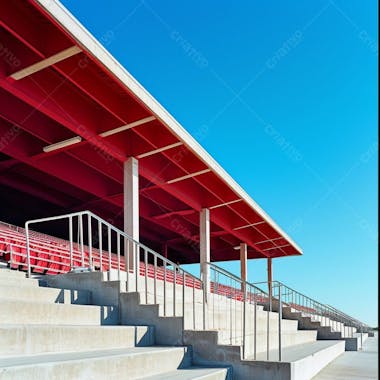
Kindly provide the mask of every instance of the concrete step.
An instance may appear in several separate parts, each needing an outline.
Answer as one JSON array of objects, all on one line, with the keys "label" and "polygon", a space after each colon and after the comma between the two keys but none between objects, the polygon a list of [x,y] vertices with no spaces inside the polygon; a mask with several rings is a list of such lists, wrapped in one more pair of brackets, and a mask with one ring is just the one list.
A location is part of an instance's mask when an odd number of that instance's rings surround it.
[{"label": "concrete step", "polygon": [[278,379],[309,380],[321,369],[342,353],[344,352],[345,341],[318,341],[282,348],[282,360],[279,362],[278,350],[271,350],[269,360],[266,360],[267,352],[258,353],[255,361],[253,354],[246,352],[247,359],[242,360],[243,351],[241,346],[233,345],[222,345],[218,343],[218,332],[210,330],[208,331],[192,331],[186,330],[183,337],[185,344],[192,345],[195,363],[204,360],[221,363],[227,363],[233,366],[233,372],[234,378],[239,379],[261,380],[268,379]]},{"label": "concrete step", "polygon": [[[294,332],[282,332],[281,337],[281,344],[283,348],[303,344],[315,342],[317,333],[316,331],[296,331]],[[218,331],[218,345],[233,345],[240,346],[242,343],[242,338],[241,336],[236,339],[230,339],[227,334]],[[267,352],[267,336],[266,332],[257,332],[256,349],[256,353]],[[250,356],[254,354],[255,346],[255,342],[253,333],[246,336],[246,355]],[[269,335],[269,344],[270,350],[278,349],[279,343],[279,338],[278,333],[272,332]]]},{"label": "concrete step", "polygon": [[24,272],[16,270],[12,270],[8,268],[0,267],[0,279],[3,278],[7,277],[8,278],[15,278],[17,279],[22,278],[26,278],[26,272]]},{"label": "concrete step", "polygon": [[154,376],[144,377],[141,379],[148,380],[209,380],[225,380],[233,377],[229,368],[215,368],[195,367],[193,366],[191,367],[157,375]]},{"label": "concrete step", "polygon": [[[231,320],[231,314],[219,314],[215,315],[208,313],[209,328],[213,329],[224,330],[230,330]],[[281,319],[281,328],[283,332],[294,332],[298,331],[298,321],[293,320]],[[256,320],[256,331],[267,331],[267,317],[262,315],[258,314]],[[232,325],[234,330],[238,331],[242,331],[243,323],[242,319],[242,314],[234,315],[233,313],[232,318]],[[253,315],[248,314],[246,318],[246,329],[248,332],[254,329],[254,319]],[[269,319],[270,330],[275,332],[278,331],[278,325],[279,323],[277,314],[276,318]],[[186,319],[191,319],[191,312]],[[203,315],[199,311],[196,315]]]},{"label": "concrete step", "polygon": [[79,352],[74,352],[54,354],[30,355],[8,358],[0,358],[0,380],[49,379],[61,380],[72,379],[85,379],[100,380],[107,379],[118,380],[122,378],[135,379],[167,373],[183,368],[189,367],[191,363],[191,351],[186,347],[140,347],[119,349]]},{"label": "concrete step", "polygon": [[4,276],[0,275],[0,286],[8,284],[9,286],[22,287],[38,287],[39,285],[40,280],[35,278],[31,278],[21,277],[17,278],[12,276]]},{"label": "concrete step", "polygon": [[13,285],[6,283],[0,283],[0,299],[4,298],[23,301],[33,300],[37,302],[55,303],[76,304],[81,304],[86,305],[90,303],[91,295],[90,291],[80,290],[68,290],[44,287],[22,286]]},{"label": "concrete step", "polygon": [[0,356],[30,355],[35,354],[58,352],[68,352],[74,350],[81,351],[101,349],[105,347],[110,349],[140,346],[150,346],[154,344],[154,326],[87,326],[33,325],[0,325]]},{"label": "concrete step", "polygon": [[[281,341],[282,347],[287,347],[315,342],[317,337],[317,332],[313,331],[303,330],[305,331],[285,332],[281,332]],[[266,351],[267,347],[267,341],[266,333],[257,333],[257,352]],[[270,337],[270,347],[277,348],[279,339],[277,334],[279,333],[271,332]]]},{"label": "concrete step", "polygon": [[[316,342],[289,347],[282,349],[281,367],[288,362],[290,373],[289,378],[296,380],[305,380],[310,379],[331,362],[344,352],[345,348],[345,344],[344,341],[316,341]],[[279,360],[278,350],[271,350],[269,353],[269,362],[275,362]],[[261,365],[266,362],[266,353],[261,353],[257,355],[256,364]]]},{"label": "concrete step", "polygon": [[108,324],[114,321],[114,313],[117,311],[115,307],[109,306],[76,305],[64,304],[52,304],[29,301],[10,300],[4,298],[0,300],[0,325],[7,324],[33,324],[56,325],[95,325]]}]

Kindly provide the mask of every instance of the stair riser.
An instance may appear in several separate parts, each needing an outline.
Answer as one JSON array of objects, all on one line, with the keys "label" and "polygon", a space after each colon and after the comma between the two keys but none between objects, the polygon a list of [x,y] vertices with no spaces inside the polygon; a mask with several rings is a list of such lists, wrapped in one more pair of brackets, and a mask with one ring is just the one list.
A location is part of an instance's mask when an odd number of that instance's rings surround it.
[{"label": "stair riser", "polygon": [[0,369],[0,378],[3,380],[46,379],[62,380],[71,379],[87,379],[98,380],[110,379],[119,380],[124,376],[130,380],[162,373],[173,371],[182,366],[189,366],[191,363],[191,357],[189,351],[185,348],[181,348],[175,349],[171,348],[164,352],[162,351],[156,352],[152,351],[131,355],[112,356],[99,358],[83,359],[72,361],[51,362],[42,364],[3,368],[2,373]]},{"label": "stair riser", "polygon": [[20,301],[11,301],[0,299],[0,324],[32,324],[55,325],[92,325],[111,324],[118,320],[117,308],[113,307],[87,306],[77,305],[52,304],[38,303],[28,303]]},{"label": "stair riser", "polygon": [[[241,316],[236,319],[233,315],[232,318],[232,323],[229,315],[218,315],[214,316],[209,314],[208,323],[208,327],[212,329],[229,330],[231,325],[234,331],[242,331],[243,324]],[[295,321],[291,321],[283,319],[281,322],[281,328],[283,332],[293,332],[297,331],[298,323]],[[263,318],[257,318],[256,323],[256,330],[259,332],[263,332],[267,331],[267,320]],[[246,322],[246,330],[249,332],[254,330],[254,320],[247,315]],[[278,331],[278,318],[276,319],[271,319],[269,325],[270,331]],[[190,314],[186,319],[192,321]],[[197,314],[200,316],[201,314]]]},{"label": "stair riser", "polygon": [[[283,348],[295,345],[313,342],[316,340],[316,332],[310,331],[303,333],[282,333],[281,338],[281,347]],[[266,334],[257,334],[256,352],[258,353],[267,351],[267,338]],[[269,344],[270,350],[278,349],[279,345],[279,338],[278,334],[272,333],[269,337]],[[253,355],[254,351],[254,341],[253,337],[247,337],[246,340],[247,347],[246,347],[248,355]],[[227,344],[231,344],[227,339],[224,343]]]},{"label": "stair riser", "polygon": [[35,288],[39,286],[39,281],[38,279],[18,278],[3,276],[0,275],[0,286],[4,286],[23,287],[31,287]]},{"label": "stair riser", "polygon": [[22,326],[0,326],[0,356],[47,353],[48,352],[62,352],[75,350],[80,351],[103,349],[107,346],[107,349],[132,347],[139,346],[149,346],[154,344],[154,327],[140,326],[134,327],[130,326],[120,327],[91,327],[85,326],[81,327],[71,326]]},{"label": "stair riser", "polygon": [[336,358],[344,352],[345,347],[345,343],[343,340],[340,344],[333,346],[309,356],[304,359],[293,364],[292,369],[292,379],[297,380],[308,380],[312,378],[322,369],[330,363]]},{"label": "stair riser", "polygon": [[0,278],[17,279],[25,279],[26,277],[26,273],[21,271],[6,269],[0,269]]},{"label": "stair riser", "polygon": [[5,285],[2,287],[0,283],[0,299],[4,298],[23,301],[29,301],[32,299],[36,302],[56,303],[73,304],[80,304],[85,305],[90,304],[91,297],[89,291],[66,290],[40,287],[21,287]]}]

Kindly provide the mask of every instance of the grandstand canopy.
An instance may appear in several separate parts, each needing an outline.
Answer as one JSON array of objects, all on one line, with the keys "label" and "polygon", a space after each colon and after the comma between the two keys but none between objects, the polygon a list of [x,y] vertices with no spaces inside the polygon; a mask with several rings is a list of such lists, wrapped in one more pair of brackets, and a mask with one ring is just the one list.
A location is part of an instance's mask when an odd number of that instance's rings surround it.
[{"label": "grandstand canopy", "polygon": [[199,262],[199,211],[204,208],[210,209],[211,261],[239,260],[239,244],[243,242],[248,244],[248,258],[278,257],[302,254],[301,249],[287,235],[141,85],[57,2],[48,0],[28,1],[0,1],[0,190],[9,207],[29,218],[88,209],[119,226],[123,225],[123,163],[130,157],[135,157],[139,162],[140,239],[159,251],[166,245],[169,256],[182,263]]}]

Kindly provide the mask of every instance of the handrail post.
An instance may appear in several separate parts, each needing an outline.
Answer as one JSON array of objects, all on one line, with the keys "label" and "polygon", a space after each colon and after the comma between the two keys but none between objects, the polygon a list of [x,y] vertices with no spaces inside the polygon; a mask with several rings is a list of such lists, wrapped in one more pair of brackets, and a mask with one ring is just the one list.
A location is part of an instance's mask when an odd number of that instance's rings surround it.
[{"label": "handrail post", "polygon": [[69,244],[70,270],[72,270],[73,266],[73,225],[72,216],[70,216],[69,219]]},{"label": "handrail post", "polygon": [[157,304],[157,280],[156,282],[157,274],[157,256],[154,255],[154,304]]},{"label": "handrail post", "polygon": [[163,261],[164,271],[163,289],[164,304],[163,306],[164,312],[164,316],[166,316],[167,315],[166,310],[166,302],[167,304],[166,295],[166,272],[167,272],[166,268],[167,264],[166,260]]},{"label": "handrail post", "polygon": [[182,274],[183,279],[182,292],[182,308],[183,326],[183,331],[185,328],[185,286],[186,276],[184,272]]},{"label": "handrail post", "polygon": [[278,327],[279,333],[279,360],[281,363],[282,357],[282,343],[281,338],[282,312],[282,292],[281,285],[279,282],[278,286],[279,292],[278,303],[279,303],[278,307],[279,307],[278,313],[279,323]]},{"label": "handrail post", "polygon": [[31,276],[30,258],[30,245],[29,232],[29,228],[28,221],[25,225],[26,240],[27,258],[27,275],[29,279]]},{"label": "handrail post", "polygon": [[244,281],[242,282],[243,288],[243,343],[242,341],[243,347],[243,361],[246,357],[246,282]]},{"label": "handrail post", "polygon": [[125,259],[126,273],[126,282],[127,280],[126,288],[127,292],[129,291],[130,287],[130,255],[131,247],[132,243],[125,237],[124,238],[124,245],[126,253]]},{"label": "handrail post", "polygon": [[89,256],[89,263],[90,271],[93,271],[93,267],[92,252],[92,232],[91,219],[91,215],[87,215],[88,229],[88,238]]},{"label": "handrail post", "polygon": [[120,241],[120,233],[117,233],[117,265],[118,281],[120,281],[120,267],[121,261],[120,254],[121,256]]},{"label": "handrail post", "polygon": [[193,303],[193,328],[195,331],[195,317],[196,313],[195,308],[196,303],[195,302],[195,280],[193,276],[192,280],[193,278],[193,287],[192,291]]},{"label": "handrail post", "polygon": [[173,316],[176,316],[176,275],[177,269],[175,264],[173,267],[174,272],[173,275]]},{"label": "handrail post", "polygon": [[101,222],[102,221],[98,220],[98,234],[99,252],[100,270],[101,273],[103,271],[103,267],[102,256],[103,256],[102,251],[102,227]]},{"label": "handrail post", "polygon": [[10,262],[9,260],[10,269],[12,269],[13,252],[13,247],[11,243],[10,245]]},{"label": "handrail post", "polygon": [[136,292],[138,291],[139,285],[138,287],[139,273],[139,249],[140,249],[137,243],[133,242],[132,241],[133,250],[132,248],[133,256],[133,264],[135,276],[135,280]]},{"label": "handrail post", "polygon": [[254,360],[256,360],[257,348],[257,301],[255,295],[256,290],[254,288]]},{"label": "handrail post", "polygon": [[78,221],[79,227],[79,233],[81,249],[81,266],[84,267],[84,247],[83,230],[83,216],[81,213],[79,216],[79,223]]},{"label": "handrail post", "polygon": [[111,280],[112,263],[111,256],[112,246],[111,233],[111,229],[109,225],[108,228],[108,253],[109,275],[109,280]]},{"label": "handrail post", "polygon": [[[233,298],[231,293],[229,300],[229,321],[230,339],[230,343],[232,346],[233,338],[233,331],[232,314],[232,300]],[[230,280],[230,285],[231,289],[233,288],[232,283],[232,277]],[[236,291],[235,293],[235,300],[236,298]],[[235,339],[237,334],[235,332]],[[227,302],[227,299],[226,300]],[[236,311],[236,308],[235,309]],[[243,322],[244,324],[244,321]]]},{"label": "handrail post", "polygon": [[202,298],[202,309],[203,313],[202,317],[203,321],[203,330],[206,330],[206,310],[205,287],[204,282],[205,281],[201,280]]},{"label": "handrail post", "polygon": [[270,282],[268,282],[268,287],[269,303],[269,307],[267,310],[267,360],[269,360],[270,341],[270,314],[272,310],[272,283]]},{"label": "handrail post", "polygon": [[145,303],[148,304],[148,264],[147,251],[148,250],[144,249],[144,255],[145,275]]}]

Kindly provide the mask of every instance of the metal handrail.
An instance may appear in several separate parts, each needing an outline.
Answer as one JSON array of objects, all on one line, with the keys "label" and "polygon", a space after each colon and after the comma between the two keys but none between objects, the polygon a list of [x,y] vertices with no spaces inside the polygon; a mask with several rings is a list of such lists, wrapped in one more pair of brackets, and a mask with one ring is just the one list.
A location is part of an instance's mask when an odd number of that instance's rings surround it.
[{"label": "metal handrail", "polygon": [[[347,328],[351,337],[353,337],[354,332],[353,328],[359,328],[362,332],[366,325],[361,322],[336,309],[329,305],[324,304],[309,297],[293,289],[279,281],[275,280],[271,284],[278,284],[282,286],[282,289],[286,289],[285,298],[282,303],[307,315],[312,319],[312,317],[317,317],[320,322],[327,324],[332,328],[342,332],[345,336]],[[268,282],[259,282],[254,285],[264,284],[268,284]]]},{"label": "metal handrail", "polygon": [[[71,213],[63,215],[52,217],[42,218],[38,219],[30,220],[25,223],[25,231],[28,241],[29,231],[29,225],[39,223],[50,221],[58,220],[82,215],[86,215],[90,216],[96,220],[101,222],[104,225],[108,227],[112,230],[118,233],[141,248],[149,252],[154,254],[163,261],[169,264],[168,265],[179,268],[179,266],[152,249],[140,242],[134,239],[129,235],[123,231],[119,229],[100,217],[90,211],[86,210],[86,211]],[[199,280],[196,276],[193,275],[189,272],[181,268],[181,271],[185,272],[186,274]]]},{"label": "metal handrail", "polygon": [[[185,317],[190,316],[193,329],[199,328],[200,323],[203,330],[211,327],[225,330],[229,338],[231,344],[241,344],[243,360],[251,356],[257,360],[257,324],[258,304],[268,304],[266,311],[267,322],[266,331],[266,353],[268,361],[271,353],[270,338],[273,326],[270,322],[269,324],[274,301],[278,304],[278,321],[278,360],[282,361],[282,320],[283,306],[297,307],[306,315],[315,315],[342,323],[361,323],[328,305],[324,305],[278,281],[251,283],[212,263],[205,263],[206,268],[213,274],[214,281],[204,281],[130,236],[126,233],[88,210],[57,216],[32,220],[25,222],[26,250],[26,263],[29,277],[32,271],[31,258],[31,251],[34,250],[31,236],[32,232],[29,227],[34,224],[62,220],[69,223],[69,246],[67,252],[70,257],[70,269],[73,268],[73,258],[94,271],[92,253],[100,258],[100,270],[103,270],[102,261],[103,254],[108,255],[108,270],[111,278],[112,265],[116,265],[117,279],[121,281],[121,255],[124,254],[127,291],[133,290],[131,285],[135,284],[133,291],[145,291],[145,304],[162,304],[164,316],[168,316],[168,293],[172,282],[173,316],[179,316],[182,309],[183,325],[185,329]],[[78,242],[74,243],[73,224],[78,221]],[[269,292],[265,292],[257,285],[268,284]],[[206,284],[213,287],[210,298],[207,293]],[[225,305],[225,313],[220,314],[221,305]],[[163,305],[159,298],[161,289],[163,293]],[[197,314],[200,309],[202,318],[197,318]],[[106,236],[103,242],[103,232],[105,228]],[[97,228],[92,228],[92,222],[96,223]],[[149,295],[148,289],[154,289]],[[147,286],[150,280],[152,286]],[[111,263],[111,254],[114,258]],[[218,321],[220,315],[224,316]],[[185,291],[190,287],[191,291]]]},{"label": "metal handrail", "polygon": [[370,327],[366,324],[360,321],[337,309],[330,305],[325,305],[329,308],[341,316],[349,322],[355,325],[353,326],[356,327],[368,328]]},{"label": "metal handrail", "polygon": [[244,283],[255,289],[259,292],[264,294],[268,296],[268,293],[267,293],[253,284],[240,278],[232,273],[226,270],[225,269],[215,265],[215,264],[209,262],[205,263],[211,268],[213,268],[218,271],[218,272],[223,274],[234,279],[236,281],[241,282],[239,283]]},{"label": "metal handrail", "polygon": [[[257,360],[257,324],[258,304],[270,299],[268,293],[251,283],[242,279],[228,271],[211,263],[204,263],[208,266],[214,287],[212,290],[214,297],[210,299],[208,306],[212,323],[209,323],[212,328],[225,330],[229,336],[230,340],[230,344],[237,344],[242,346],[242,359],[250,357]],[[271,310],[266,311],[267,316],[266,337],[266,356],[268,361],[271,349],[270,342],[270,337],[272,325],[269,323]],[[282,318],[281,312],[278,315],[278,361],[282,360],[281,322]],[[221,298],[215,305],[215,298],[218,296],[225,298],[225,302],[227,309],[224,309],[223,318],[219,319],[221,315],[219,309],[221,304],[224,304]],[[222,324],[227,323],[227,326]]]},{"label": "metal handrail", "polygon": [[[358,320],[335,308],[330,305],[320,303],[320,302],[313,300],[313,299],[298,292],[298,293],[301,294],[305,297],[312,301],[315,305],[319,305],[322,307],[332,311],[336,314],[338,315],[348,322],[353,322],[361,326],[366,326],[365,324]],[[284,284],[281,284],[284,286],[288,289],[294,292],[297,292],[295,290]]]},{"label": "metal handrail", "polygon": [[[193,306],[192,315],[193,326],[195,327],[195,300],[196,294],[195,289],[203,289],[203,284],[200,279],[182,268],[162,255],[136,240],[123,231],[88,210],[72,213],[26,221],[25,226],[28,277],[30,277],[32,269],[31,260],[31,247],[30,226],[35,224],[62,220],[69,224],[69,243],[70,269],[73,269],[73,257],[79,253],[82,267],[87,267],[94,272],[93,257],[100,260],[100,270],[103,270],[102,260],[108,263],[109,279],[111,279],[112,264],[116,264],[117,274],[117,279],[121,281],[121,258],[123,253],[125,263],[126,283],[127,291],[145,291],[145,304],[162,304],[159,300],[159,291],[163,291],[163,304],[164,316],[168,315],[167,295],[172,282],[173,302],[172,309],[174,317],[180,315],[181,311],[185,321],[185,302],[190,300]],[[77,247],[74,251],[73,223],[78,222],[78,240]],[[185,300],[186,292],[184,287],[193,287],[192,295]],[[147,284],[153,280],[153,300],[149,293],[151,287]],[[103,233],[105,229],[106,236],[103,241]],[[116,260],[110,260],[113,254]],[[140,261],[144,263],[144,268],[140,265]]]}]

